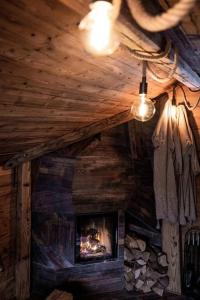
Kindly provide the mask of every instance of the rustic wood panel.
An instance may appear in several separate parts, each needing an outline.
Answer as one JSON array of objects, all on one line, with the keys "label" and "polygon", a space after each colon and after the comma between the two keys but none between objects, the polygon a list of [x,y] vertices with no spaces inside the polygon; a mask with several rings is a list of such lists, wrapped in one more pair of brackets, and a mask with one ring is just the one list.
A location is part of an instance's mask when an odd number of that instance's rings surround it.
[{"label": "rustic wood panel", "polygon": [[181,294],[181,247],[180,249],[181,242],[180,233],[180,229],[178,224],[171,224],[166,221],[163,221],[162,228],[162,246],[163,250],[167,255],[169,265],[168,267],[169,285],[167,289],[171,292],[177,294]]},{"label": "rustic wood panel", "polygon": [[125,208],[125,207],[133,192],[133,185],[134,185],[128,140],[127,125],[122,125],[102,133],[101,137],[101,141],[97,144],[96,148],[91,151],[86,149],[76,160],[73,187],[73,200],[76,205],[76,212],[93,211],[101,210],[101,206],[107,206],[108,209],[117,209],[121,207]]},{"label": "rustic wood panel", "polygon": [[26,151],[26,150],[22,153],[17,154],[10,160],[6,162],[5,167],[9,168],[15,166],[24,161],[33,159],[50,152],[55,151],[62,148],[95,135],[105,130],[126,122],[133,118],[133,117],[129,110],[123,112],[118,114],[94,123],[92,123],[82,128],[76,129],[54,140],[52,140],[46,143],[45,142],[38,146],[32,148]]},{"label": "rustic wood panel", "polygon": [[143,123],[133,120],[128,123],[130,147],[134,178],[134,191],[128,205],[128,212],[146,224],[155,228],[156,224],[155,203],[153,185],[153,147],[151,139],[156,123],[158,119],[158,112],[151,121]]},{"label": "rustic wood panel", "polygon": [[[34,177],[33,210],[32,218],[33,222],[33,274],[33,288],[34,294],[40,291],[44,294],[50,292],[54,287],[62,284],[67,290],[71,291],[75,294],[82,293],[88,294],[99,293],[103,290],[108,291],[122,289],[122,280],[124,232],[124,210],[132,191],[133,179],[131,170],[127,126],[123,125],[118,127],[104,132],[101,136],[97,143],[83,143],[82,148],[80,143],[74,144],[75,152],[72,145],[69,151],[65,150],[58,152],[40,159],[35,168]],[[117,260],[83,265],[75,264],[74,252],[75,224],[75,215],[85,213],[114,212],[118,211],[118,220],[119,226],[118,237],[119,241],[118,250],[118,255]],[[45,207],[50,198],[43,195],[48,191],[52,192],[55,188],[59,197],[53,197],[54,201],[51,203],[51,207]],[[37,201],[37,197],[41,192],[43,205],[34,205]],[[67,195],[62,193],[63,189],[67,187]],[[74,173],[72,177],[71,168],[73,162]],[[73,185],[68,184],[73,178]],[[66,209],[63,205],[64,202],[68,205]],[[68,153],[71,158],[65,158]],[[71,159],[74,154],[77,159]]]},{"label": "rustic wood panel", "polygon": [[[138,94],[138,86],[141,75],[141,63],[135,60],[129,51],[122,47],[110,57],[95,58],[85,52],[81,44],[77,25],[81,18],[80,13],[88,10],[87,3],[72,1],[64,1],[68,8],[58,0],[48,1],[37,0],[33,1],[21,0],[17,1],[10,1],[2,0],[0,4],[0,39],[1,43],[0,56],[1,60],[0,65],[1,98],[0,113],[1,118],[0,125],[0,162],[5,162],[9,156],[60,137],[67,133],[72,134],[75,130],[129,109],[133,100],[133,96]],[[120,21],[125,24],[119,29],[133,39],[137,40],[137,45],[131,40],[131,46],[144,48],[145,43],[138,36],[139,32],[138,28],[133,30],[133,21],[127,16]],[[169,83],[163,85],[149,79],[149,96],[153,98],[168,88]],[[148,49],[152,48],[151,39],[146,37],[145,41],[149,41],[150,45]],[[141,35],[145,38],[145,34]]]},{"label": "rustic wood panel", "polygon": [[0,273],[0,298],[3,299],[8,300],[12,299],[15,295],[15,252],[16,230],[16,189],[14,185],[14,176],[13,170],[6,171],[0,168],[0,256],[3,269]]},{"label": "rustic wood panel", "polygon": [[16,266],[15,270],[16,274],[16,298],[20,300],[24,300],[29,298],[30,294],[30,259],[31,259],[30,255],[31,235],[31,162],[24,162],[18,169],[18,184],[17,207],[17,230],[16,253]]}]

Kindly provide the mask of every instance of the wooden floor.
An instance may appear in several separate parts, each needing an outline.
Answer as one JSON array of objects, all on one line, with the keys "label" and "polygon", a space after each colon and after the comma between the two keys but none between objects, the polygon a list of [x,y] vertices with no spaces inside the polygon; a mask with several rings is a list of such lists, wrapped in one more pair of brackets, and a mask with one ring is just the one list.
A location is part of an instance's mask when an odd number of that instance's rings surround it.
[{"label": "wooden floor", "polygon": [[145,294],[147,295],[142,294],[123,291],[122,292],[108,293],[100,295],[96,295],[88,297],[89,296],[85,297],[82,295],[81,295],[77,298],[74,299],[77,300],[121,300],[157,300],[161,299],[166,300],[191,300],[194,298],[189,298],[185,296],[179,296],[171,294],[167,294],[162,297],[159,296],[153,293]]}]

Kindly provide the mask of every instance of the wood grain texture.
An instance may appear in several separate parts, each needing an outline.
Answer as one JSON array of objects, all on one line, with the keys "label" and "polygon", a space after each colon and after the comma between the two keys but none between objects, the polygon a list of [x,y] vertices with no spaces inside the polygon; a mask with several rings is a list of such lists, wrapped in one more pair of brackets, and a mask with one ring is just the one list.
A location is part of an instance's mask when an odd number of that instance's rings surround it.
[{"label": "wood grain texture", "polygon": [[[124,210],[131,195],[133,182],[132,171],[129,158],[128,139],[127,125],[122,125],[106,131],[101,134],[101,138],[97,144],[91,144],[80,151],[76,153],[77,145],[75,145],[74,159],[65,157],[67,150],[61,152],[61,157],[55,157],[56,153],[39,159],[40,162],[34,177],[37,177],[34,185],[32,221],[33,225],[32,229],[34,242],[33,247],[34,250],[32,276],[34,293],[50,291],[56,286],[61,284],[75,295],[82,293],[89,295],[106,291],[121,290],[123,285],[123,272],[124,222]],[[74,264],[75,215],[86,214],[118,212],[118,236],[119,242],[117,259],[101,263],[83,264]],[[45,197],[47,190],[52,194],[53,190],[57,191],[57,196],[54,195],[50,204],[50,197]],[[43,242],[48,245],[48,253],[44,254],[46,248],[42,247],[41,236],[43,237]],[[36,205],[38,193],[43,205]],[[40,251],[35,251],[38,244],[40,247]],[[73,145],[68,153],[72,153]],[[74,173],[72,177],[72,161]],[[61,194],[66,189],[68,193]],[[70,182],[73,178],[72,187]],[[35,176],[39,171],[39,175]],[[38,237],[41,239],[34,239]]]},{"label": "wood grain texture", "polygon": [[31,166],[30,162],[26,162],[18,168],[18,185],[17,208],[17,237],[16,260],[16,267],[15,271],[16,281],[16,298],[20,300],[24,300],[29,298],[30,294],[30,256],[31,234]]},{"label": "wood grain texture", "polygon": [[40,145],[16,155],[13,158],[6,162],[5,167],[8,168],[13,167],[24,161],[33,159],[43,155],[44,154],[60,149],[79,141],[83,140],[99,133],[105,130],[126,122],[133,118],[133,116],[129,110],[123,112],[106,119],[102,120],[98,122],[92,123],[85,127],[77,129],[47,143],[43,143]]},{"label": "wood grain texture", "polygon": [[67,293],[59,290],[55,290],[45,299],[48,300],[73,300],[73,298],[72,294]]},{"label": "wood grain texture", "polygon": [[[40,145],[42,146],[51,141],[69,134],[69,138],[74,132],[91,124],[108,118],[129,109],[134,98],[138,93],[138,87],[141,77],[141,62],[134,59],[127,47],[154,52],[161,48],[159,35],[150,36],[139,29],[130,16],[125,5],[122,9],[118,27],[122,37],[122,46],[112,56],[95,58],[85,52],[80,42],[80,33],[78,29],[78,25],[82,17],[88,10],[88,1],[62,0],[44,1],[40,0],[30,1],[26,0],[12,1],[2,0],[0,4],[0,83],[1,87],[0,122],[0,163],[4,163],[16,154]],[[180,59],[181,66],[177,71],[176,77],[186,83],[199,81],[192,69],[194,65],[199,65],[198,61],[191,51],[189,57],[196,61],[192,65],[191,60]],[[163,85],[154,81],[149,78],[149,97],[153,98],[168,89],[172,82]],[[183,43],[188,36],[179,31],[177,44],[183,57],[184,48],[190,49],[190,45]],[[166,59],[164,68],[159,64],[159,69],[162,74],[171,67],[171,60]],[[187,73],[190,68],[192,76],[188,78]],[[183,73],[182,79],[179,78],[179,72]]]},{"label": "wood grain texture", "polygon": [[0,299],[11,300],[15,295],[15,253],[16,231],[16,188],[14,184],[14,174],[13,170],[5,170],[0,167],[0,254],[3,270],[0,274]]},{"label": "wood grain texture", "polygon": [[167,221],[163,221],[162,228],[162,247],[163,251],[167,254],[168,263],[169,263],[168,267],[169,285],[167,289],[171,292],[177,294],[181,294],[181,251],[180,246],[181,242],[180,233],[180,229],[178,224],[171,224]]}]

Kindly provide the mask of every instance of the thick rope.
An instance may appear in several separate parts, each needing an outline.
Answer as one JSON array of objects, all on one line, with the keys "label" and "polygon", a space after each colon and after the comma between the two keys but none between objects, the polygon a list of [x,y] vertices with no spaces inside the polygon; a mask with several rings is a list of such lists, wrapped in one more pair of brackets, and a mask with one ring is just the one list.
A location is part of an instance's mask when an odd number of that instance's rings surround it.
[{"label": "thick rope", "polygon": [[137,50],[133,50],[133,49],[130,50],[132,55],[137,59],[139,60],[143,60],[147,61],[147,69],[151,77],[155,80],[161,83],[164,83],[172,79],[172,78],[175,73],[178,63],[178,51],[175,47],[174,60],[172,67],[172,68],[167,76],[168,77],[163,78],[158,76],[153,70],[150,65],[150,63],[157,62],[162,58],[167,57],[169,54],[172,47],[171,41],[168,38],[167,40],[165,50],[160,53],[155,55],[149,54],[148,55],[139,53]]},{"label": "thick rope", "polygon": [[185,91],[181,85],[178,86],[181,88],[181,89],[184,96],[184,102],[186,107],[189,111],[193,111],[198,105],[200,102],[200,97],[198,98],[196,103],[192,106],[189,105],[187,101],[186,94],[185,96]]},{"label": "thick rope", "polygon": [[159,54],[153,55],[152,53],[146,54],[142,54],[140,53],[136,50],[132,49],[130,50],[132,55],[137,59],[140,60],[145,60],[155,62],[153,61],[158,61],[158,60],[168,56],[170,52],[171,48],[171,42],[168,38],[166,42],[166,46],[164,50],[165,51],[160,52]]},{"label": "thick rope", "polygon": [[116,20],[118,17],[120,13],[121,5],[122,0],[114,0],[112,1],[113,9],[112,16],[113,20]]},{"label": "thick rope", "polygon": [[173,75],[174,75],[177,68],[178,62],[178,52],[177,48],[175,48],[174,57],[174,61],[172,67],[172,68],[167,76],[167,77],[164,78],[157,75],[153,70],[148,62],[147,63],[147,69],[153,79],[161,83],[164,83],[172,79]]},{"label": "thick rope", "polygon": [[[175,73],[177,67],[178,61],[178,53],[176,48],[175,50],[173,66],[169,73],[167,77],[163,78],[162,78],[155,74],[149,63],[150,62],[155,62],[163,58],[168,56],[172,47],[172,43],[168,38],[167,40],[165,50],[158,54],[142,54],[137,51],[138,50],[131,49],[132,54],[136,59],[143,60],[147,61],[147,67],[148,71],[153,79],[159,82],[164,83],[168,81],[172,78]],[[121,4],[122,0],[113,0],[112,2],[113,6],[113,10],[112,17],[114,20],[118,18],[120,12]],[[134,0],[136,3],[141,0]]]},{"label": "thick rope", "polygon": [[152,32],[164,31],[177,25],[190,11],[194,6],[196,1],[197,0],[181,0],[171,8],[170,8],[165,12],[159,15],[153,16],[155,15],[150,15],[144,8],[141,0],[127,0],[128,6],[133,17],[140,26],[145,29]]}]

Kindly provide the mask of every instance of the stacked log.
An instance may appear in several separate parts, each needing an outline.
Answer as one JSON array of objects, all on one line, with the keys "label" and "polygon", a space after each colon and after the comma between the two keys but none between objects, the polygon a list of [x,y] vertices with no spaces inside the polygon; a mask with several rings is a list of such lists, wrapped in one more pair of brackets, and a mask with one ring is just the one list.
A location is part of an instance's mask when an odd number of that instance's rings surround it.
[{"label": "stacked log", "polygon": [[125,283],[125,287],[127,291],[132,291],[134,290],[146,293],[150,292],[154,292],[160,296],[162,296],[165,290],[169,283],[169,277],[167,276],[168,266],[167,258],[166,254],[162,252],[159,248],[152,246],[147,246],[146,242],[138,237],[134,236],[127,235],[125,239],[125,244],[124,259],[125,263],[124,270]]}]

